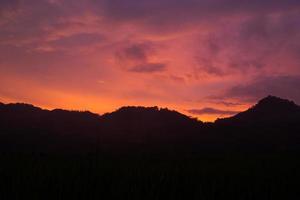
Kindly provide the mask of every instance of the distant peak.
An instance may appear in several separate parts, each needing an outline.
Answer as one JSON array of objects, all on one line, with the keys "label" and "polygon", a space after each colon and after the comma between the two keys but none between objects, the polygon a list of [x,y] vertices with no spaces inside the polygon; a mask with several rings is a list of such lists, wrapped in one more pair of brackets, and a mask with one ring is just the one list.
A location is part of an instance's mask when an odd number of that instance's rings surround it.
[{"label": "distant peak", "polygon": [[147,110],[158,111],[159,109],[157,106],[151,107],[135,106],[124,106],[115,111],[128,111],[143,110]]},{"label": "distant peak", "polygon": [[111,113],[106,113],[109,114],[145,114],[154,113],[158,114],[159,113],[179,113],[176,111],[170,110],[166,108],[160,108],[156,106],[151,107],[137,106],[124,106]]},{"label": "distant peak", "polygon": [[268,101],[266,100],[271,101],[280,101],[284,100],[285,101],[290,101],[276,96],[270,95],[268,95],[268,96],[262,99],[261,100],[261,101],[265,100]]},{"label": "distant peak", "polygon": [[23,103],[10,103],[8,104],[2,104],[4,105],[11,108],[21,110],[42,110],[42,109],[31,104]]},{"label": "distant peak", "polygon": [[296,106],[296,104],[292,101],[278,97],[270,95],[260,100],[256,106],[264,106],[269,105],[273,106],[280,105],[291,105]]},{"label": "distant peak", "polygon": [[274,96],[269,95],[269,96],[266,97],[262,99],[254,106],[247,111],[251,111],[260,115],[267,115],[269,116],[274,114],[276,115],[280,115],[287,114],[293,112],[299,112],[299,109],[300,107],[297,105],[292,101]]},{"label": "distant peak", "polygon": [[[175,120],[175,121],[179,119],[182,120],[192,120],[193,122],[197,119],[192,118],[181,113],[177,111],[168,109],[169,108],[162,108],[155,106],[151,107],[137,106],[124,106],[111,113],[107,113],[103,115],[104,118],[111,117],[115,117],[121,119],[147,119],[156,120],[161,119],[162,122],[167,119],[172,120],[170,121]],[[197,120],[197,121],[202,123],[202,122]]]},{"label": "distant peak", "polygon": [[300,115],[300,107],[292,101],[274,96],[270,95],[260,100],[256,105],[255,105],[249,109],[234,116],[226,119],[222,119],[215,121],[218,123],[229,123],[239,125],[248,124],[252,124],[259,123],[257,124],[268,123],[275,123],[280,122],[287,121],[291,120],[292,121],[298,120]]}]

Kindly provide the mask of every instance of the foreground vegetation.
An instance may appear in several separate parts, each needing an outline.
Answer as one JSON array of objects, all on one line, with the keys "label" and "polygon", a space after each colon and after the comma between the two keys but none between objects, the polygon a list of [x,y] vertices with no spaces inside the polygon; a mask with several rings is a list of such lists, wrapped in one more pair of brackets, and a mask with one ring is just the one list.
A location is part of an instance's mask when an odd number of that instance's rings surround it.
[{"label": "foreground vegetation", "polygon": [[101,156],[91,155],[79,156],[11,154],[1,155],[0,178],[0,199],[6,199],[46,199],[64,199],[68,197],[72,199],[187,199],[271,199],[279,198],[288,199],[299,195],[298,188],[300,173],[300,162],[297,155],[278,154],[250,155],[197,155],[186,157],[171,156],[167,157],[145,156]]}]

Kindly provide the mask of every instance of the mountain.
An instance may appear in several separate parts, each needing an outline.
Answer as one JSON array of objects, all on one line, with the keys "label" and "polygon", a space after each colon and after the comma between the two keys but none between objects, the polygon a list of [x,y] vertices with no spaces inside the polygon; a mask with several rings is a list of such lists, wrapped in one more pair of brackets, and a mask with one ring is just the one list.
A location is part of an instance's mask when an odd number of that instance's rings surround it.
[{"label": "mountain", "polygon": [[247,110],[229,118],[221,119],[216,120],[212,129],[211,132],[216,138],[222,138],[223,143],[227,143],[227,147],[235,150],[268,151],[300,151],[300,107],[291,101],[272,96],[268,96],[260,101],[255,105]]},{"label": "mountain", "polygon": [[273,96],[269,96],[262,99],[255,105],[246,111],[229,118],[215,120],[217,124],[234,125],[242,126],[243,125],[262,125],[278,123],[286,123],[284,124],[298,123],[300,118],[300,107],[291,101]]},{"label": "mountain", "polygon": [[229,118],[219,119],[214,123],[204,123],[175,111],[153,107],[141,107],[127,106],[101,116],[90,112],[68,111],[59,109],[51,110],[46,110],[27,104],[0,104],[0,151],[26,152],[45,152],[68,153],[123,152],[154,153],[170,152],[177,154],[184,152],[205,152],[214,151],[223,152],[228,150],[232,151],[300,149],[300,107],[291,101],[272,96],[268,96],[246,111]]},{"label": "mountain", "polygon": [[3,151],[7,150],[12,151],[36,152],[45,151],[68,152],[80,150],[84,150],[91,151],[90,143],[95,143],[95,134],[93,134],[99,130],[99,120],[100,116],[89,112],[68,111],[57,109],[51,111],[42,109],[29,104],[18,103],[16,104],[3,104],[0,107],[0,149]]},{"label": "mountain", "polygon": [[158,107],[143,107],[127,106],[119,109],[114,112],[103,115],[101,120],[102,130],[104,134],[102,138],[106,143],[107,146],[111,146],[129,150],[142,152],[163,150],[164,151],[174,151],[180,149],[182,150],[188,146],[199,132],[203,126],[203,122],[193,119],[175,111],[164,108],[159,109]]},{"label": "mountain", "polygon": [[13,151],[72,152],[116,151],[134,151],[138,149],[140,152],[152,150],[153,151],[170,149],[170,151],[190,142],[203,124],[202,122],[190,118],[180,113],[166,109],[159,109],[156,107],[123,107],[114,112],[106,114],[102,116],[88,112],[70,111],[56,109],[51,111],[41,109],[32,105],[19,103],[17,104],[1,104],[0,109],[0,149],[5,150],[5,148]]}]

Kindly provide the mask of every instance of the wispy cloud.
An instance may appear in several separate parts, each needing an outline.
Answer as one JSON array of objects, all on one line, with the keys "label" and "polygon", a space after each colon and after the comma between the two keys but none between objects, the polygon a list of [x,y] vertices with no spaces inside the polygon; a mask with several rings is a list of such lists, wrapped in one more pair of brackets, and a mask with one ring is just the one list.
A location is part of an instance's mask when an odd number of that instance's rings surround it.
[{"label": "wispy cloud", "polygon": [[208,107],[204,107],[206,108],[198,109],[190,109],[186,111],[192,114],[199,115],[233,115],[238,113],[238,111],[224,110],[222,110],[214,108]]},{"label": "wispy cloud", "polygon": [[166,64],[162,63],[147,63],[139,65],[133,67],[128,70],[132,72],[143,73],[149,73],[160,72],[166,70],[167,66]]},{"label": "wispy cloud", "polygon": [[[120,0],[80,0],[76,1],[40,0],[1,0],[0,7],[0,78],[26,80],[31,81],[37,85],[32,84],[27,99],[46,98],[38,94],[38,86],[43,85],[45,89],[59,91],[65,94],[71,92],[86,99],[86,104],[90,103],[85,94],[93,95],[97,99],[107,99],[114,105],[130,104],[171,106],[182,111],[187,107],[195,108],[197,100],[203,99],[205,109],[191,109],[192,113],[233,114],[233,109],[240,109],[242,104],[252,102],[271,94],[291,99],[300,102],[299,89],[300,40],[299,36],[300,0],[255,0],[251,1],[231,0],[132,0],[128,1]],[[8,81],[12,92],[5,95],[17,97],[19,92],[29,90],[21,81]],[[99,80],[111,84],[95,84]],[[218,98],[205,99],[206,96],[213,96]],[[0,89],[6,87],[3,83]]]}]

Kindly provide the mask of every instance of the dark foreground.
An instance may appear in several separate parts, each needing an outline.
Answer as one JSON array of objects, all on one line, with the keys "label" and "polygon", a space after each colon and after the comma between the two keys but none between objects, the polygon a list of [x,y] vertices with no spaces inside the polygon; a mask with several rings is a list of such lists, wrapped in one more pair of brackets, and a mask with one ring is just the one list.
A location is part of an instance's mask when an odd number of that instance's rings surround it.
[{"label": "dark foreground", "polygon": [[300,162],[298,154],[288,153],[276,153],[276,154],[238,155],[196,155],[185,157],[168,156],[164,158],[155,156],[102,156],[88,155],[84,156],[32,155],[11,154],[1,155],[0,178],[0,199],[64,199],[68,198],[75,199],[240,199],[297,199],[300,195],[299,185],[300,171]]},{"label": "dark foreground", "polygon": [[253,107],[232,117],[218,120],[214,123],[205,123],[168,109],[137,107],[124,107],[114,112],[101,116],[88,112],[81,112],[58,110],[45,110],[26,104],[0,104],[0,200],[17,199],[43,200],[48,199],[128,199],[132,200],[179,199],[189,200],[198,199],[208,200],[219,199],[239,200],[272,199],[295,200],[300,199],[299,185],[300,179],[300,107],[291,101],[270,96],[261,100]]}]

